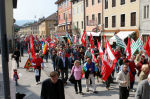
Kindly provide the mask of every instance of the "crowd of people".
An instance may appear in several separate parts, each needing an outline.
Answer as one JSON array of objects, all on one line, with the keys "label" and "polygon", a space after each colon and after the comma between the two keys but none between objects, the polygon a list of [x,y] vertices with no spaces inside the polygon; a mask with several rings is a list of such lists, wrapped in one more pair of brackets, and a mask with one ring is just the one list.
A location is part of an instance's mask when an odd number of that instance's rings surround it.
[{"label": "crowd of people", "polygon": [[[103,63],[99,54],[99,51],[97,47],[94,48],[94,54],[96,58],[96,63],[93,59],[90,47],[86,48],[81,45],[70,46],[62,44],[56,44],[56,45],[48,49],[46,54],[44,55],[40,53],[40,49],[37,48],[35,49],[38,54],[36,54],[36,59],[32,60],[33,63],[35,63],[35,69],[39,70],[38,75],[36,75],[36,81],[38,85],[40,82],[40,76],[41,76],[40,72],[42,67],[41,68],[41,63],[43,63],[43,59],[46,59],[46,62],[48,62],[48,58],[52,59],[53,72],[50,73],[50,79],[45,80],[42,84],[41,97],[41,99],[65,99],[64,90],[64,86],[66,86],[68,81],[69,75],[74,75],[75,81],[74,86],[75,94],[84,94],[82,91],[82,78],[84,78],[85,76],[86,82],[86,91],[89,92],[89,87],[91,84],[93,91],[93,93],[97,93],[96,88],[95,79],[98,83],[100,80],[106,85],[106,89],[109,90],[110,88],[110,84],[113,83],[115,78],[116,78],[116,80],[119,84],[119,99],[127,99],[129,96],[129,92],[131,91],[136,92],[136,99],[149,99],[150,95],[150,77],[149,72],[150,68],[147,54],[143,51],[138,52],[136,55],[132,55],[130,59],[127,59],[127,56],[125,52],[122,48],[118,47],[114,49],[114,53],[117,60],[114,70],[111,74],[107,79],[105,82],[102,78],[101,80],[102,75],[101,75]],[[134,77],[137,75],[139,85],[137,89],[137,92],[134,87],[134,86],[136,78]],[[15,57],[15,59],[19,68],[18,63],[19,59]],[[15,52],[13,57],[17,56],[17,53]],[[53,94],[53,96],[49,96],[49,92]],[[86,70],[83,71],[83,67],[86,67]],[[55,92],[60,94],[60,96],[58,96]],[[117,73],[117,76],[113,75]],[[105,50],[104,48],[103,51]],[[79,91],[78,89],[79,86]]]},{"label": "crowd of people", "polygon": [[[98,48],[96,46],[94,49],[94,53],[97,60],[97,62],[93,61],[93,60],[90,47],[86,49],[81,45],[79,45],[71,47],[58,44],[57,46],[53,46],[55,47],[49,49],[49,55],[52,60],[53,66],[53,70],[58,72],[58,74],[61,79],[63,83],[63,85],[67,85],[68,75],[70,73],[74,75],[75,79],[74,87],[75,91],[76,94],[81,93],[79,94],[83,94],[82,89],[82,78],[85,77],[86,81],[86,89],[87,93],[89,90],[89,86],[90,84],[92,85],[93,93],[97,93],[96,89],[95,78],[99,82],[100,79],[106,86],[106,89],[109,90],[110,84],[111,83],[113,83],[115,78],[114,74],[116,73],[117,75],[116,80],[119,84],[119,99],[127,99],[129,96],[129,92],[131,91],[135,92],[136,90],[136,88],[134,88],[135,78],[136,74],[138,79],[138,83],[142,83],[145,79],[147,82],[147,80],[149,73],[150,68],[148,60],[148,57],[146,53],[141,51],[137,54],[136,55],[132,55],[130,59],[127,59],[126,54],[122,48],[118,47],[115,50],[114,48],[115,57],[116,57],[118,61],[115,65],[115,69],[107,79],[105,82],[103,79],[101,79],[102,75],[101,76],[102,64],[101,57],[100,57]],[[140,94],[136,94],[136,96],[137,99],[147,99],[149,98],[137,98],[137,97],[143,97],[141,96],[137,96]],[[87,70],[83,72],[83,66],[87,67]],[[149,87],[147,87],[147,89],[149,94]],[[139,93],[139,89],[138,88],[137,93]],[[78,89],[77,84],[79,87],[79,92]],[[84,73],[84,77],[83,75]]]}]

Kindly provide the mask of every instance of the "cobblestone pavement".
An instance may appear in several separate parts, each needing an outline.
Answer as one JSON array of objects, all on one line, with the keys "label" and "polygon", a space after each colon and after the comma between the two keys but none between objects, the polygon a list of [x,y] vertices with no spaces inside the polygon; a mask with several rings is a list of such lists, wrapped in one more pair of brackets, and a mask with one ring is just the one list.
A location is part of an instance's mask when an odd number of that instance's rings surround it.
[{"label": "cobblestone pavement", "polygon": [[[95,79],[98,93],[96,94],[92,93],[92,91],[88,92],[86,92],[85,83],[85,78],[83,78],[82,81],[82,87],[84,94],[85,95],[75,94],[75,93],[73,85],[68,82],[68,83],[65,87],[65,95],[66,99],[117,99],[119,98],[118,91],[118,85],[117,83],[111,84],[110,90],[109,91],[107,90],[106,89],[104,84],[100,82],[98,83]],[[17,92],[24,93],[26,94],[26,97],[23,99],[40,99],[41,85],[36,85],[34,74],[34,72],[30,70],[31,71],[25,71],[27,70],[23,68],[27,59],[28,59],[28,55],[26,53],[23,58],[22,56],[22,60],[20,64],[20,68],[18,70],[20,77],[19,81],[19,86],[16,87]],[[51,60],[50,59],[48,63],[45,63],[45,68],[41,73],[41,82],[46,79],[49,78],[48,76],[50,72],[50,71],[54,70],[52,68]],[[135,92],[130,92],[130,97],[127,99],[134,99],[134,96]],[[137,82],[134,87],[136,88],[137,84]]]}]

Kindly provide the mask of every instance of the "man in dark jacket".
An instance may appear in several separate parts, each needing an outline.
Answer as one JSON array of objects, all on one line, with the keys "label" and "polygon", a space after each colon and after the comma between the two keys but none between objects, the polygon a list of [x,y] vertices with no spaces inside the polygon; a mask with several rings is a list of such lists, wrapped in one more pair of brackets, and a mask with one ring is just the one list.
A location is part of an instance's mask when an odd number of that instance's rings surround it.
[{"label": "man in dark jacket", "polygon": [[[64,53],[60,53],[60,58],[58,60],[58,65],[57,63],[58,69],[59,73],[60,72],[63,82],[66,84],[68,77],[68,66],[69,62],[68,64],[68,58],[64,56],[66,55]],[[65,78],[64,76],[65,73]]]},{"label": "man in dark jacket", "polygon": [[13,54],[13,58],[14,57],[17,64],[17,68],[19,68],[19,61],[21,61],[20,52],[18,49],[17,47]]},{"label": "man in dark jacket", "polygon": [[54,71],[50,73],[50,79],[45,79],[47,80],[43,81],[42,85],[41,94],[41,99],[65,99],[64,88],[64,86],[62,80],[58,79],[58,73],[55,71]]}]

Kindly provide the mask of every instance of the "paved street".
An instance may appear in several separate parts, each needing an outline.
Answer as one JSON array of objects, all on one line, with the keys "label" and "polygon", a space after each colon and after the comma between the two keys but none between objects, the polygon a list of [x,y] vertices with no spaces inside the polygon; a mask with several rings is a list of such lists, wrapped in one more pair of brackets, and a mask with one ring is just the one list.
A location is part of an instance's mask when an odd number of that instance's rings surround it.
[{"label": "paved street", "polygon": [[[86,92],[85,87],[85,80],[83,77],[82,84],[83,92],[85,93],[84,95],[76,94],[75,93],[73,85],[68,82],[67,86],[65,86],[65,93],[66,99],[94,99],[92,98],[97,99],[117,99],[119,98],[118,93],[118,85],[116,84],[111,84],[110,90],[108,91],[106,90],[105,85],[101,83],[97,83],[97,81],[96,80],[97,89],[98,93],[96,94],[91,93],[93,92]],[[23,99],[40,99],[41,85],[40,83],[40,85],[36,85],[34,74],[34,72],[31,72],[27,71],[23,68],[25,63],[28,58],[28,56],[26,53],[23,58],[22,56],[22,59],[19,70],[18,71],[18,72],[20,76],[20,78],[18,82],[19,82],[19,86],[17,86],[17,92],[24,93],[28,95]],[[48,63],[45,63],[45,68],[46,69],[42,70],[41,75],[41,81],[43,81],[43,80],[48,78],[48,75],[51,70],[52,72],[52,67],[50,59]],[[135,94],[134,92],[130,92],[130,97],[127,99],[134,99],[134,94]],[[137,86],[137,83],[136,84]]]}]

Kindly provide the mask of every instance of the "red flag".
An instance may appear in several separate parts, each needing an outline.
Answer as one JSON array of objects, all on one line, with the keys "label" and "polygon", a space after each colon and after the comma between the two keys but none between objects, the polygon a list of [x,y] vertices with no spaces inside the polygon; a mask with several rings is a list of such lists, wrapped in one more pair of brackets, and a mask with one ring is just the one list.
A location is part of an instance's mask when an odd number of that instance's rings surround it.
[{"label": "red flag", "polygon": [[86,31],[84,29],[84,32],[82,36],[81,41],[84,47],[86,48]]},{"label": "red flag", "polygon": [[91,46],[90,47],[91,49],[94,48],[94,40],[92,34],[90,32],[90,44]]},{"label": "red flag", "polygon": [[98,39],[97,41],[99,52],[99,54],[102,60],[104,57],[104,53],[100,45]]},{"label": "red flag", "polygon": [[131,46],[130,48],[132,41],[131,43],[129,36],[128,38],[128,43],[126,48],[127,58],[128,59],[130,59],[131,55]]},{"label": "red flag", "polygon": [[35,52],[34,48],[33,37],[31,32],[30,41],[31,49],[30,49],[32,57],[33,59],[37,58],[35,56]]},{"label": "red flag", "polygon": [[149,57],[150,57],[150,34],[149,36],[145,45],[144,44],[144,49]]},{"label": "red flag", "polygon": [[105,52],[104,57],[102,60],[103,62],[102,71],[101,75],[102,73],[102,78],[105,82],[107,79],[110,75],[114,69],[115,65],[115,64],[117,61],[117,60],[111,47],[107,39],[106,41],[106,48]]}]

